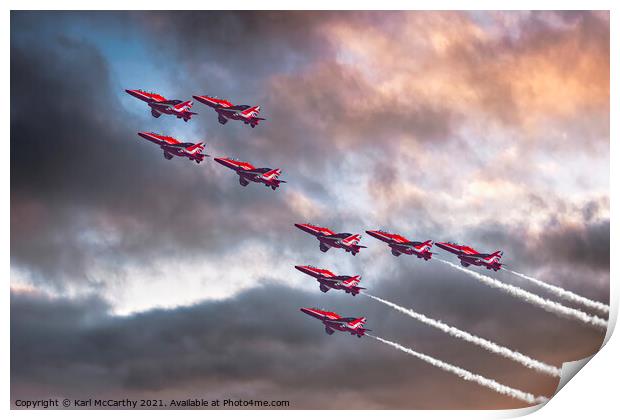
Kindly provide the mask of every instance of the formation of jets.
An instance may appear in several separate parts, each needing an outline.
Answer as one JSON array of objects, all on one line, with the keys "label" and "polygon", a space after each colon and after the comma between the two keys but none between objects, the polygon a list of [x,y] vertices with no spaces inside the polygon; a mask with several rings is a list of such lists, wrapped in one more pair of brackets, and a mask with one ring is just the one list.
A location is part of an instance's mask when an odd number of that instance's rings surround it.
[{"label": "formation of jets", "polygon": [[[503,255],[502,251],[496,251],[490,254],[481,253],[470,247],[447,242],[435,242],[428,240],[422,242],[410,240],[399,234],[387,232],[383,230],[366,230],[367,234],[386,243],[394,256],[398,257],[402,254],[413,255],[426,261],[430,260],[434,254],[431,250],[433,245],[457,255],[462,265],[466,267],[470,265],[482,266],[496,271],[502,268],[500,260]],[[306,223],[294,224],[299,229],[316,237],[321,251],[326,252],[331,248],[341,248],[355,256],[365,246],[359,245],[361,234],[337,233],[328,228]],[[318,281],[320,290],[325,293],[332,289],[345,291],[345,293],[355,296],[364,288],[359,286],[361,275],[336,275],[330,270],[309,265],[298,265],[294,267],[303,273],[313,277]],[[325,326],[325,331],[331,335],[335,330],[348,332],[361,338],[367,330],[364,326],[367,318],[344,318],[336,313],[314,308],[301,308],[301,311],[322,321]]]},{"label": "formation of jets", "polygon": [[[403,254],[415,256],[426,261],[430,260],[434,253],[430,251],[434,245],[457,256],[463,266],[475,265],[498,271],[504,266],[500,261],[503,254],[501,250],[489,254],[481,253],[471,247],[448,242],[435,242],[428,240],[422,242],[411,240],[399,234],[378,230],[366,230],[367,234],[387,244],[393,255],[397,257]],[[214,161],[236,172],[241,186],[246,187],[250,182],[259,183],[275,191],[285,181],[278,179],[282,172],[279,168],[257,168],[250,163],[227,157],[215,157]],[[197,101],[213,109],[218,114],[218,122],[223,125],[230,120],[240,121],[254,128],[265,118],[259,118],[260,106],[236,105],[227,100],[204,95],[192,97]],[[362,235],[344,232],[337,233],[328,228],[306,223],[294,224],[299,229],[314,236],[319,242],[319,249],[325,253],[331,248],[340,248],[354,256],[367,246],[359,245]],[[138,132],[139,136],[159,146],[163,152],[164,158],[169,160],[176,156],[200,163],[208,155],[203,153],[206,145],[202,142],[183,142],[173,137],[151,132]],[[153,117],[158,118],[163,114],[172,115],[187,122],[197,113],[190,111],[193,105],[191,100],[184,101],[176,99],[170,100],[161,95],[138,89],[126,89],[128,94],[145,102],[150,109]],[[320,290],[325,293],[332,289],[341,290],[354,297],[366,288],[359,286],[361,275],[336,275],[330,270],[309,265],[296,265],[296,269],[316,279]],[[365,329],[366,317],[342,317],[337,313],[315,308],[299,308],[302,312],[320,320],[324,325],[326,333],[330,335],[337,331],[345,332],[362,337],[369,329]]]},{"label": "formation of jets", "polygon": [[[163,114],[172,115],[187,122],[197,113],[189,111],[193,105],[192,100],[184,101],[176,99],[170,100],[159,94],[145,91],[140,89],[125,89],[126,93],[143,101],[149,106],[153,117],[158,118]],[[239,183],[245,187],[251,182],[261,183],[275,191],[285,181],[278,178],[282,173],[281,169],[258,168],[249,163],[225,157],[213,158],[218,163],[235,171],[239,177]],[[173,137],[151,132],[138,132],[139,136],[159,146],[163,150],[164,158],[169,160],[176,156],[186,158],[197,163],[202,162],[204,158],[210,156],[203,153],[205,146],[204,142],[195,143],[183,142]],[[254,128],[263,118],[258,117],[260,106],[236,105],[227,100],[206,96],[193,96],[196,100],[214,109],[218,114],[218,121],[224,125],[229,119],[238,120]]]},{"label": "formation of jets", "polygon": [[[466,267],[470,265],[482,266],[497,271],[503,266],[500,262],[503,251],[496,251],[490,254],[481,253],[468,246],[445,242],[435,242],[428,240],[422,242],[410,240],[400,234],[392,233],[381,230],[366,230],[367,234],[388,244],[392,254],[397,257],[402,254],[413,255],[428,262],[434,253],[430,251],[434,245],[457,255],[462,265]],[[322,252],[326,252],[331,248],[341,248],[355,256],[362,249],[367,247],[359,244],[361,238],[361,234],[343,233],[336,233],[331,229],[308,223],[299,223],[294,225],[301,230],[315,236],[319,242],[319,247]]]},{"label": "formation of jets", "polygon": [[[204,95],[202,96],[193,96],[194,99],[214,109],[218,115],[218,120],[221,124],[225,124],[230,120],[237,120],[249,125],[253,128],[257,126],[259,122],[266,119],[258,117],[260,110],[260,106],[240,105],[235,105],[227,100]],[[190,111],[193,105],[193,101],[189,100],[185,101],[177,99],[168,99],[159,94],[138,89],[125,89],[127,93],[147,103],[150,109],[153,117],[158,118],[163,114],[172,115],[187,122],[191,119],[192,115],[198,114]]]}]

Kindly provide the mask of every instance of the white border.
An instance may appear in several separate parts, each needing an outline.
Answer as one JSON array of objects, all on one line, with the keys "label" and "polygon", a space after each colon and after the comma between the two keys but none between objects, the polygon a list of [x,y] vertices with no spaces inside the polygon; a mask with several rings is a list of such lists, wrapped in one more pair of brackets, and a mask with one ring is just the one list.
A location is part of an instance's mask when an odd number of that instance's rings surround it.
[{"label": "white border", "polygon": [[[84,2],[73,0],[58,0],[53,3],[41,0],[21,1],[9,0],[6,12],[3,17],[2,46],[4,58],[10,56],[10,10],[168,10],[173,6],[178,9],[199,10],[206,8],[213,10],[246,9],[291,10],[307,9],[320,10],[327,9],[354,10],[398,10],[432,6],[432,10],[494,10],[500,5],[497,1],[481,0],[464,2],[436,0],[431,3],[400,0],[364,1],[341,0],[337,5],[332,1],[318,0],[308,3],[267,0],[260,2],[209,2],[191,0],[175,3],[159,0],[138,0],[130,2],[115,0],[91,1],[86,9]],[[605,346],[579,375],[579,379],[571,381],[542,409],[532,415],[537,419],[582,417],[599,418],[608,418],[610,413],[617,412],[617,386],[619,343],[617,336],[610,339],[611,327]],[[610,1],[573,1],[526,0],[500,2],[504,10],[564,10],[568,9],[611,10],[611,68],[618,70],[617,35],[614,3]],[[295,410],[242,412],[229,410],[211,411],[196,410],[183,412],[184,416],[199,418],[209,417],[228,418],[244,415],[260,418],[287,418],[293,415],[300,418],[330,417],[363,419],[376,416],[375,411],[305,411]],[[11,410],[9,415],[26,419],[41,416],[52,418],[82,418],[86,415],[98,418],[107,418],[111,415],[125,417],[169,418],[180,413],[165,411],[89,411],[39,411]],[[380,413],[395,418],[411,419],[412,414],[418,418],[502,418],[523,415],[536,410],[524,409],[520,410],[481,411],[390,411]],[[8,284],[10,276],[10,152],[5,148],[2,182],[3,204],[0,208],[6,234],[2,247]],[[4,138],[5,144],[9,144],[10,116],[10,59],[4,59],[1,69],[4,81],[4,100],[0,102],[3,125],[6,134]],[[7,283],[3,297],[5,320],[4,342],[1,348],[4,372],[9,372],[10,366],[9,352],[10,334],[8,320],[10,316],[10,302]],[[618,308],[618,289],[615,277],[618,267],[611,258],[611,301],[610,326],[615,325]],[[618,116],[617,97],[617,83],[611,71],[611,125],[610,138],[614,139],[617,131],[614,122]],[[2,386],[5,397],[3,402],[6,410],[10,410],[10,375],[6,374]],[[611,224],[611,255],[618,255],[618,230],[616,224]],[[611,164],[610,191],[618,186],[619,171]],[[618,144],[611,142],[611,159],[618,160]],[[617,206],[615,196],[611,194],[611,215]]]}]

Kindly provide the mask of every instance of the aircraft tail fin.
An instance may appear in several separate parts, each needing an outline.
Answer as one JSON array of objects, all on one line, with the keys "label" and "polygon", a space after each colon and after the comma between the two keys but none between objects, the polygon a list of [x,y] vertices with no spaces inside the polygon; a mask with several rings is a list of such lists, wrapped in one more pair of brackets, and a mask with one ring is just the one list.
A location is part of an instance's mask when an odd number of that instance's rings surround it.
[{"label": "aircraft tail fin", "polygon": [[424,242],[419,246],[419,251],[422,252],[426,252],[430,253],[430,249],[431,250],[433,245],[433,241],[432,240],[428,240]]},{"label": "aircraft tail fin", "polygon": [[191,109],[193,105],[193,101],[189,100],[180,103],[174,106],[178,111],[187,110]]},{"label": "aircraft tail fin", "polygon": [[260,111],[260,106],[256,105],[258,106],[253,106],[241,112],[241,116],[242,115],[246,118],[250,118],[252,117],[257,118],[258,115]]},{"label": "aircraft tail fin", "polygon": [[188,153],[193,154],[201,153],[204,149],[205,148],[205,144],[202,142],[198,142],[200,143],[197,143],[187,147],[186,150]]},{"label": "aircraft tail fin", "polygon": [[361,276],[357,275],[355,276],[353,276],[344,281],[343,282],[344,285],[348,287],[350,287],[357,286],[359,283],[361,279]]},{"label": "aircraft tail fin", "polygon": [[276,168],[264,173],[263,175],[262,175],[264,179],[268,180],[272,180],[276,179],[281,175],[282,171],[278,168]]},{"label": "aircraft tail fin", "polygon": [[494,252],[484,259],[487,261],[487,262],[495,264],[495,263],[499,264],[499,262],[502,256],[503,256],[503,252],[498,250]]},{"label": "aircraft tail fin", "polygon": [[357,245],[361,239],[361,235],[359,234],[353,234],[343,239],[342,242],[347,245]]},{"label": "aircraft tail fin", "polygon": [[355,328],[363,327],[365,324],[367,320],[365,317],[359,317],[361,318],[354,319],[354,320],[347,323],[349,327],[356,329]]}]

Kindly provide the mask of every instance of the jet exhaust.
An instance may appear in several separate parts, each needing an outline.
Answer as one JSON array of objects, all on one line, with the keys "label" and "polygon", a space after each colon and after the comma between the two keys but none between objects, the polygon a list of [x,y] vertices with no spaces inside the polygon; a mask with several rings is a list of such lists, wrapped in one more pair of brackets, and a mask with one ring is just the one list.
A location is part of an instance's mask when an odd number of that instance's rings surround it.
[{"label": "jet exhaust", "polygon": [[554,294],[563,299],[577,303],[589,308],[596,310],[607,315],[609,314],[609,306],[600,302],[589,299],[572,292],[564,289],[558,286],[552,285],[532,277],[507,269],[503,269],[519,277],[529,281]]},{"label": "jet exhaust", "polygon": [[502,290],[517,298],[537,306],[547,311],[583,322],[584,324],[604,330],[607,328],[607,321],[599,317],[591,315],[576,309],[567,307],[561,304],[539,296],[525,290],[512,285],[506,284],[490,277],[465,268],[439,258],[435,259],[456,269],[466,273],[487,285],[494,288]]},{"label": "jet exhaust", "polygon": [[399,344],[370,334],[366,334],[367,336],[411,355],[423,361],[450,373],[454,374],[467,381],[473,382],[490,389],[496,392],[525,402],[532,405],[546,403],[549,399],[542,396],[538,396],[506,386],[495,381],[453,365],[434,358],[425,354],[417,352],[413,349],[407,348]]},{"label": "jet exhaust", "polygon": [[519,352],[510,349],[446,324],[444,322],[429,318],[424,315],[398,305],[365,292],[360,293],[397,310],[425,324],[438,329],[453,337],[458,338],[476,345],[484,349],[514,361],[530,369],[555,377],[560,377],[561,370],[556,367],[552,366],[531,358]]}]

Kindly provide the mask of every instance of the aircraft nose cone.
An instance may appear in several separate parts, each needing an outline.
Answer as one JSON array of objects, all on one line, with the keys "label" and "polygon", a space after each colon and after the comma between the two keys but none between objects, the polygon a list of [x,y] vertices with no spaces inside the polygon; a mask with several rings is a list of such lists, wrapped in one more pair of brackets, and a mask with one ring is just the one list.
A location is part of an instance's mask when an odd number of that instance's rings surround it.
[{"label": "aircraft nose cone", "polygon": [[223,164],[223,159],[221,158],[216,157],[216,158],[213,159],[218,163]]},{"label": "aircraft nose cone", "polygon": [[308,308],[306,308],[302,307],[301,309],[300,307],[300,311],[306,314],[311,315],[311,313]]},{"label": "aircraft nose cone", "polygon": [[309,272],[309,271],[306,266],[298,265],[296,265],[295,268],[299,271],[305,274],[308,274]]},{"label": "aircraft nose cone", "polygon": [[443,242],[435,242],[434,245],[442,249],[446,250],[450,250],[450,249],[447,245],[447,243]]}]

